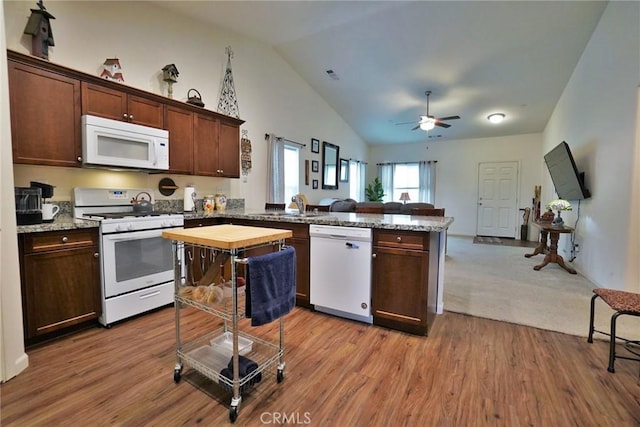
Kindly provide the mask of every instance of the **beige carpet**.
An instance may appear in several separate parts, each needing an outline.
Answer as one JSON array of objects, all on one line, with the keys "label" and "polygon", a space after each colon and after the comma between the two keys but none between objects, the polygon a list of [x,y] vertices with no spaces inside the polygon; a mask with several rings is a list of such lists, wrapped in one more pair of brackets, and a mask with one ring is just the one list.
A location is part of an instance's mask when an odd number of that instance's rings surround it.
[{"label": "beige carpet", "polygon": [[[466,237],[449,235],[445,271],[444,310],[519,324],[586,337],[588,333],[590,299],[595,285],[579,274],[571,275],[555,264],[550,264],[539,271],[534,271],[532,267],[542,261],[542,255],[525,259],[524,254],[533,252],[531,248],[496,245],[473,244],[473,237]],[[636,340],[640,339],[640,317],[622,316],[618,320],[618,335]],[[608,331],[612,310],[600,300],[596,303],[596,329]],[[595,338],[606,339],[604,335],[596,334]]]}]

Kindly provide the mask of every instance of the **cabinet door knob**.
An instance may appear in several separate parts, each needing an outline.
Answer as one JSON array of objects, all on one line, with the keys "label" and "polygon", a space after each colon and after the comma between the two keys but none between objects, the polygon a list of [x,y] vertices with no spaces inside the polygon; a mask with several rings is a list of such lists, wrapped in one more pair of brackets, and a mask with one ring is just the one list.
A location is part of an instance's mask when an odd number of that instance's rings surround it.
[{"label": "cabinet door knob", "polygon": [[123,116],[124,119],[128,119],[128,114],[124,113]]},{"label": "cabinet door knob", "polygon": [[134,118],[134,116],[133,115],[129,115],[129,119],[131,122]]},{"label": "cabinet door knob", "polygon": [[67,236],[63,236],[62,239],[61,239],[63,243],[64,243],[68,242],[68,238]]},{"label": "cabinet door knob", "polygon": [[82,157],[78,156],[77,159],[78,162],[82,162]]},{"label": "cabinet door knob", "polygon": [[402,240],[401,236],[397,236],[397,241],[399,242],[403,241]]},{"label": "cabinet door knob", "polygon": [[100,256],[98,252],[95,252],[94,254],[94,258],[99,258],[99,256]]},{"label": "cabinet door knob", "polygon": [[376,254],[374,252],[372,255],[372,258],[376,258]]}]

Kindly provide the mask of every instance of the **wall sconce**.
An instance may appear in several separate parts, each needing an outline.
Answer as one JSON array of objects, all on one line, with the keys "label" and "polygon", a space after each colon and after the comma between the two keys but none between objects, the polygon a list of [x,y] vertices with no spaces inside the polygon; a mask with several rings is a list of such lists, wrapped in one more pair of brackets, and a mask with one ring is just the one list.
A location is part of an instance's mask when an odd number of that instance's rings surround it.
[{"label": "wall sconce", "polygon": [[403,201],[403,202],[405,205],[407,201],[410,201],[410,197],[408,192],[403,192],[402,194],[401,192],[400,200]]},{"label": "wall sconce", "polygon": [[496,113],[489,115],[487,118],[490,122],[494,124],[498,124],[502,122],[505,118],[506,117],[505,114],[501,113]]}]

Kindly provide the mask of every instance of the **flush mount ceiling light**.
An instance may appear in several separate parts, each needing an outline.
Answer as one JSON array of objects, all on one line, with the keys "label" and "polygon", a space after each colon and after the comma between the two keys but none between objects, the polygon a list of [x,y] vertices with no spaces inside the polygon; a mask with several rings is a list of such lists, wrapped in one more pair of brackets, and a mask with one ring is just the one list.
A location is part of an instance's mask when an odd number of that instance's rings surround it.
[{"label": "flush mount ceiling light", "polygon": [[506,116],[502,113],[496,113],[489,115],[487,118],[490,122],[494,124],[498,124],[502,122]]}]

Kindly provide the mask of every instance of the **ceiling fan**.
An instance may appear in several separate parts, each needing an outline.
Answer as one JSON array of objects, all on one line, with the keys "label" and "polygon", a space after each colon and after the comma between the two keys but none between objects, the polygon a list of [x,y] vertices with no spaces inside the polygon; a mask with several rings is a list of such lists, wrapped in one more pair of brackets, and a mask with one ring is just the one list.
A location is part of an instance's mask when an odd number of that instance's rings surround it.
[{"label": "ceiling fan", "polygon": [[427,131],[432,129],[436,126],[445,128],[449,128],[451,125],[447,123],[443,123],[446,121],[460,119],[460,116],[451,116],[439,118],[434,117],[429,114],[429,97],[432,92],[428,90],[424,93],[427,97],[427,114],[420,116],[420,120],[416,121],[407,122],[401,123],[397,123],[397,125],[400,125],[417,123],[417,126],[416,126],[410,130],[414,130],[421,129]]}]

